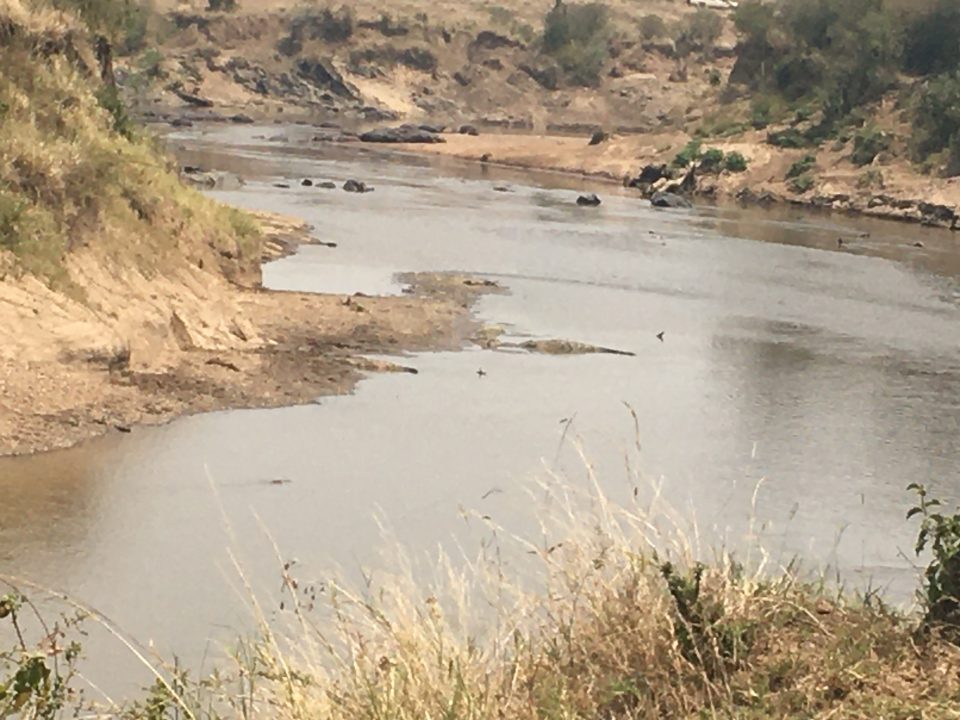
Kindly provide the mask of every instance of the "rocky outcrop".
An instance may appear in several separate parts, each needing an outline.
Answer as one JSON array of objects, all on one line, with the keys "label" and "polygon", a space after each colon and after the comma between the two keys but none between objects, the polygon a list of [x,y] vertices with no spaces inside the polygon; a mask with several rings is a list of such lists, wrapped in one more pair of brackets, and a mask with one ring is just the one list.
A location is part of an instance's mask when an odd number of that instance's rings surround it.
[{"label": "rocky outcrop", "polygon": [[305,58],[297,61],[296,66],[296,72],[303,79],[317,88],[334,94],[343,98],[357,99],[359,94],[356,88],[346,82],[330,61],[316,58]]},{"label": "rocky outcrop", "polygon": [[176,83],[168,87],[169,90],[186,104],[196,107],[208,108],[214,105],[213,101],[203,97],[198,94],[185,91],[180,83]]},{"label": "rocky outcrop", "polygon": [[558,89],[560,85],[561,75],[560,69],[554,65],[550,65],[541,67],[525,64],[519,64],[518,69],[525,73],[539,85],[548,90],[554,91]]},{"label": "rocky outcrop", "polygon": [[672,180],[673,174],[670,168],[667,164],[648,164],[642,169],[637,177],[626,180],[625,186],[638,189],[644,192],[646,192],[656,184],[662,180]]},{"label": "rocky outcrop", "polygon": [[596,207],[601,205],[602,201],[596,194],[589,194],[587,195],[580,195],[576,201],[578,206],[587,207]]}]

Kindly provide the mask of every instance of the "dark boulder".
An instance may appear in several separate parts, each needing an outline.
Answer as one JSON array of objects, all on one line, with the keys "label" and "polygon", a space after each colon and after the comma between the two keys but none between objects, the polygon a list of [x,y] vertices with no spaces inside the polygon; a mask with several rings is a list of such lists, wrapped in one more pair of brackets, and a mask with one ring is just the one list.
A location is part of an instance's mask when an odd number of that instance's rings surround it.
[{"label": "dark boulder", "polygon": [[419,124],[419,129],[430,133],[439,134],[445,131],[446,127],[438,125],[423,124]]},{"label": "dark boulder", "polygon": [[472,136],[478,136],[479,132],[475,126],[466,124],[468,125],[462,125],[459,129],[459,134],[467,135]]},{"label": "dark boulder", "polygon": [[330,181],[326,181],[317,183],[316,187],[324,189],[334,189],[337,187],[335,182]]},{"label": "dark boulder", "polygon": [[672,173],[668,165],[664,164],[649,164],[642,169],[637,177],[628,181],[626,186],[636,188],[645,189],[663,179],[672,179]]},{"label": "dark boulder", "polygon": [[954,228],[958,222],[958,217],[954,209],[944,205],[930,203],[928,202],[920,202],[917,206],[922,216],[921,220],[923,224]]},{"label": "dark boulder", "polygon": [[585,207],[596,207],[601,205],[601,199],[595,194],[590,194],[588,195],[582,195],[577,198],[577,205]]},{"label": "dark boulder", "polygon": [[306,187],[312,187],[314,184],[312,180],[308,178],[301,180],[301,186]]},{"label": "dark boulder", "polygon": [[598,145],[603,143],[609,140],[609,134],[601,129],[596,129],[592,134],[589,143],[590,146]]},{"label": "dark boulder", "polygon": [[360,141],[370,143],[416,143],[423,144],[442,143],[446,141],[436,133],[411,124],[406,124],[393,128],[381,128],[366,132],[360,135]]},{"label": "dark boulder", "polygon": [[366,185],[364,182],[352,179],[348,179],[343,186],[343,190],[347,192],[358,193],[362,194],[363,193],[372,192],[374,188]]},{"label": "dark boulder", "polygon": [[690,201],[679,195],[667,192],[656,192],[651,199],[651,204],[656,207],[667,208],[692,208]]},{"label": "dark boulder", "polygon": [[193,126],[193,122],[188,119],[184,118],[174,118],[170,123],[171,127],[178,128],[187,128]]},{"label": "dark boulder", "polygon": [[230,121],[236,124],[252,124],[256,121],[253,118],[245,114],[240,113],[234,115],[229,118]]}]

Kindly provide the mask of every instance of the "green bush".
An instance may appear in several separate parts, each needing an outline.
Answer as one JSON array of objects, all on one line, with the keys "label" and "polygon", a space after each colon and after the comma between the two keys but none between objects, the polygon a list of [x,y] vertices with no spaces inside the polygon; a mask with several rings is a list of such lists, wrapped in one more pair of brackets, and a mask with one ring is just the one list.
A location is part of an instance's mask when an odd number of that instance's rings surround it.
[{"label": "green bush", "polygon": [[934,154],[938,153],[960,144],[960,72],[938,76],[929,82],[917,102],[913,112],[914,143],[913,148],[914,158],[919,162]]},{"label": "green bush", "polygon": [[813,177],[809,175],[802,175],[792,179],[788,184],[789,189],[796,194],[803,194],[811,190],[815,185],[815,181]]},{"label": "green bush", "polygon": [[599,84],[603,66],[609,55],[608,40],[608,12],[606,6],[600,3],[556,5],[545,17],[542,42],[544,52],[553,56],[564,70],[569,80],[578,85],[593,87]]},{"label": "green bush", "polygon": [[792,164],[786,175],[786,179],[796,178],[806,174],[812,170],[816,164],[816,157],[813,155],[807,155]]},{"label": "green bush", "polygon": [[853,110],[878,99],[895,82],[900,58],[900,22],[885,0],[783,0],[779,3],[762,4],[757,0],[748,0],[738,6],[734,19],[741,36],[736,65],[731,74],[731,82],[745,84],[755,89],[777,94],[790,102],[814,102],[831,119],[843,118]]},{"label": "green bush", "polygon": [[890,148],[891,140],[889,134],[872,128],[863,128],[854,137],[854,148],[850,159],[856,166],[861,167],[872,163],[878,154]]},{"label": "green bush", "polygon": [[145,46],[148,24],[151,13],[151,5],[149,1],[127,0],[51,0],[56,8],[77,13],[91,29],[108,37],[119,52],[128,54],[140,51]]},{"label": "green bush", "polygon": [[918,516],[922,519],[915,548],[917,556],[929,548],[931,558],[925,571],[921,597],[925,610],[924,623],[927,628],[936,627],[947,633],[955,643],[960,637],[960,511],[948,516],[940,511],[941,501],[929,497],[925,486],[914,483],[906,488],[917,493],[918,503],[907,512],[907,519]]},{"label": "green bush", "polygon": [[666,23],[660,16],[653,14],[649,14],[642,17],[639,22],[639,28],[641,36],[644,40],[651,40],[666,37],[668,33],[668,29]]},{"label": "green bush", "polygon": [[729,172],[736,173],[745,172],[748,167],[748,161],[744,155],[735,151],[727,154],[724,160],[724,169]]},{"label": "green bush", "polygon": [[13,251],[21,238],[20,227],[20,221],[27,207],[26,202],[16,196],[9,195],[0,190],[0,247],[5,247]]},{"label": "green bush", "polygon": [[162,53],[156,48],[149,48],[142,55],[139,63],[140,71],[149,78],[160,78],[164,76],[162,65],[164,58]]},{"label": "green bush", "polygon": [[723,17],[716,11],[704,8],[698,8],[693,14],[688,16],[681,31],[694,47],[703,50],[711,49],[723,31]]},{"label": "green bush", "polygon": [[110,113],[112,120],[112,127],[114,131],[128,139],[132,139],[135,134],[135,124],[130,118],[125,105],[116,86],[112,85],[104,85],[96,93],[97,100],[102,107]]},{"label": "green bush", "polygon": [[675,157],[672,163],[675,167],[686,168],[700,158],[700,152],[702,144],[700,141],[695,139],[690,141]]},{"label": "green bush", "polygon": [[700,159],[700,163],[699,168],[705,172],[719,172],[722,168],[724,157],[724,152],[716,148],[710,148],[703,153]]},{"label": "green bush", "polygon": [[957,70],[960,66],[960,7],[955,0],[937,0],[928,11],[919,13],[908,23],[904,33],[903,67],[908,72],[921,75],[936,74]]}]

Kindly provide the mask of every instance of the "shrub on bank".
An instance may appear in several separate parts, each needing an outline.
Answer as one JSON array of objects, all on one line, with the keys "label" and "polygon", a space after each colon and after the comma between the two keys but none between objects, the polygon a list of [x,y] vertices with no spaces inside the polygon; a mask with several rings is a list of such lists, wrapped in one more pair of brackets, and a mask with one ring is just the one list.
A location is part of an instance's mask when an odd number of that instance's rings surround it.
[{"label": "shrub on bank", "polygon": [[603,67],[609,56],[608,8],[603,3],[584,3],[580,4],[557,4],[545,17],[542,44],[544,52],[554,57],[561,66],[572,83],[593,88],[599,84]]},{"label": "shrub on bank", "polygon": [[790,180],[787,187],[795,194],[805,194],[814,188],[816,183],[813,177],[808,174],[802,174]]},{"label": "shrub on bank", "polygon": [[861,167],[872,163],[879,154],[889,149],[891,144],[891,138],[889,134],[872,127],[866,127],[857,132],[854,138],[854,145],[851,160],[855,166]]},{"label": "shrub on bank", "polygon": [[729,172],[736,173],[745,172],[748,167],[748,162],[745,156],[738,152],[735,151],[727,154],[724,160],[724,169]]},{"label": "shrub on bank", "polygon": [[816,166],[816,155],[806,155],[802,158],[794,162],[789,169],[786,175],[786,179],[790,179],[799,177],[808,173]]},{"label": "shrub on bank", "polygon": [[643,39],[648,41],[666,37],[668,33],[668,28],[666,23],[659,15],[649,14],[642,17],[639,22],[639,26],[640,34]]},{"label": "shrub on bank", "polygon": [[674,158],[672,162],[674,167],[683,168],[689,167],[693,163],[700,159],[701,155],[701,149],[702,145],[701,140],[695,139],[689,142]]}]

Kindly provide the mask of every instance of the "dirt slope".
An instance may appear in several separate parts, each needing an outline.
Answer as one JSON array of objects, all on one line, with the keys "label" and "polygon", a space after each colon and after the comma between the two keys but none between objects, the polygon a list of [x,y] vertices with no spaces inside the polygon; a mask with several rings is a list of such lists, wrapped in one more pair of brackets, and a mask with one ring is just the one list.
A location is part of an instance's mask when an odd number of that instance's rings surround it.
[{"label": "dirt slope", "polygon": [[324,393],[349,391],[362,369],[385,369],[357,358],[357,354],[459,346],[471,330],[467,308],[478,291],[456,278],[415,280],[409,297],[354,301],[334,297],[268,292],[259,288],[262,254],[272,258],[297,241],[310,241],[306,229],[289,220],[251,217],[213,202],[183,184],[154,141],[132,125],[112,98],[85,28],[67,15],[30,11],[16,0],[0,0],[0,151],[0,433],[0,455],[23,453],[67,445],[104,432],[129,431],[131,424],[163,422],[183,413],[235,406],[267,406],[308,401]]}]

